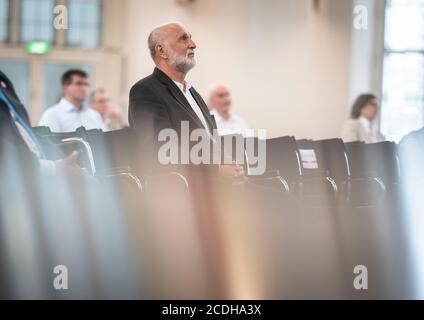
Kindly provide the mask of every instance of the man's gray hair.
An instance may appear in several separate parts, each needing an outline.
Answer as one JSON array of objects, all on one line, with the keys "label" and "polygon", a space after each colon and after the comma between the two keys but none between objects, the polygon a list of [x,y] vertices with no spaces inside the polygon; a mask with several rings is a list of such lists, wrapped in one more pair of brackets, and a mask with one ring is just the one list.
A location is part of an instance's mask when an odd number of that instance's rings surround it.
[{"label": "man's gray hair", "polygon": [[159,38],[155,28],[150,34],[148,38],[148,46],[152,59],[155,60],[156,50],[155,51],[156,46],[159,41]]},{"label": "man's gray hair", "polygon": [[156,61],[156,45],[160,43],[161,44],[166,45],[165,41],[166,37],[166,33],[165,28],[174,25],[182,26],[183,25],[177,22],[172,22],[170,23],[164,24],[156,27],[152,30],[148,37],[148,48],[150,52],[150,54],[153,60]]},{"label": "man's gray hair", "polygon": [[216,89],[221,86],[227,88],[225,89],[229,90],[229,86],[222,82],[217,82],[209,85],[208,90],[208,98],[209,98],[214,94]]},{"label": "man's gray hair", "polygon": [[159,43],[163,43],[165,39],[165,33],[163,29],[165,25],[161,25],[153,29],[150,34],[148,38],[148,46],[150,53],[151,56],[154,61],[156,60],[156,45]]},{"label": "man's gray hair", "polygon": [[92,90],[89,96],[89,101],[91,104],[94,100],[96,94],[99,93],[105,93],[106,91],[105,89],[100,87],[101,88],[97,88],[93,90]]}]

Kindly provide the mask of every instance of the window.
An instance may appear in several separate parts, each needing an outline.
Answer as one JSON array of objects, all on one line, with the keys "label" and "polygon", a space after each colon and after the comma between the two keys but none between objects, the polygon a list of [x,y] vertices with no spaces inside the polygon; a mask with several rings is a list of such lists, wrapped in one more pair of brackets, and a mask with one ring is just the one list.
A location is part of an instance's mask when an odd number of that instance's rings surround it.
[{"label": "window", "polygon": [[69,23],[69,28],[67,31],[67,44],[71,46],[75,46],[87,48],[91,48],[98,47],[100,43],[101,17],[101,6],[99,0],[68,0],[69,15],[68,19]]},{"label": "window", "polygon": [[387,0],[385,30],[385,53],[383,71],[383,89],[381,123],[381,129],[388,139],[398,141],[409,132],[424,127],[424,0]]},{"label": "window", "polygon": [[54,16],[53,12],[54,4],[54,0],[21,0],[21,42],[27,42],[35,40],[53,42],[54,38],[53,20]]},{"label": "window", "polygon": [[8,29],[9,21],[9,0],[0,0],[0,43],[5,43],[8,39],[8,35],[9,27]]}]

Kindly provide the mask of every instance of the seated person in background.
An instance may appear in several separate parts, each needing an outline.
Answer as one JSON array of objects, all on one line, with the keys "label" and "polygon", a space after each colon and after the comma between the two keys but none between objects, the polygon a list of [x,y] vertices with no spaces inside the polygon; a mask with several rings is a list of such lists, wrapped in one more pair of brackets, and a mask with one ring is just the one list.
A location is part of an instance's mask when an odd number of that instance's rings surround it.
[{"label": "seated person in background", "polygon": [[63,97],[59,103],[47,109],[42,116],[38,126],[48,126],[52,132],[72,132],[82,126],[86,129],[103,129],[103,121],[101,115],[96,111],[84,105],[84,101],[87,99],[89,83],[88,80],[88,76],[83,70],[69,70],[62,75]]},{"label": "seated person in background", "polygon": [[385,137],[378,131],[378,127],[375,121],[378,110],[378,101],[376,96],[372,94],[363,94],[358,97],[353,105],[351,113],[351,119],[347,120],[344,125],[342,131],[342,138],[344,142],[350,142],[361,141],[367,143],[373,143],[385,141]]},{"label": "seated person in background", "polygon": [[[85,172],[80,169],[76,161],[79,153],[74,152],[65,159],[53,161],[48,160],[44,157],[43,150],[36,135],[32,130],[27,112],[25,108],[20,101],[16,93],[12,84],[5,74],[0,71],[0,156],[0,160],[5,160],[4,156],[15,156],[24,163],[28,164],[33,161],[38,165],[42,173],[51,176],[55,175],[58,169],[63,170],[78,175],[85,175]],[[19,154],[11,155],[6,152],[11,151],[19,152]]]},{"label": "seated person in background", "polygon": [[122,129],[125,125],[124,124],[124,120],[121,108],[117,105],[111,105],[109,96],[106,90],[102,88],[97,88],[91,92],[90,97],[90,104],[91,108],[97,111],[102,117],[104,124],[104,131],[110,131]]},{"label": "seated person in background", "polygon": [[245,137],[247,134],[248,126],[245,120],[231,112],[231,104],[232,104],[230,91],[225,85],[221,84],[214,84],[210,89],[208,101],[208,106],[212,114],[214,115],[218,130],[220,135],[240,134]]}]

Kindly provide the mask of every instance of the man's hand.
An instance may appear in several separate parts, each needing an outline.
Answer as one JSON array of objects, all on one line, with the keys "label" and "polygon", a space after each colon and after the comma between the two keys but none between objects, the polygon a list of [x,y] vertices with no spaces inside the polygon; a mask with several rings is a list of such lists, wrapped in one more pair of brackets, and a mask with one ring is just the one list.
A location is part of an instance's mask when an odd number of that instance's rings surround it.
[{"label": "man's hand", "polygon": [[73,151],[72,153],[65,158],[60,160],[55,161],[56,165],[57,171],[66,172],[72,175],[81,176],[88,176],[89,174],[84,170],[80,168],[76,161],[77,161],[79,155],[78,151]]},{"label": "man's hand", "polygon": [[227,165],[220,165],[219,168],[219,173],[220,177],[235,184],[235,185],[242,184],[247,181],[247,179],[245,175],[244,170],[242,166],[238,165],[233,162],[233,164]]}]

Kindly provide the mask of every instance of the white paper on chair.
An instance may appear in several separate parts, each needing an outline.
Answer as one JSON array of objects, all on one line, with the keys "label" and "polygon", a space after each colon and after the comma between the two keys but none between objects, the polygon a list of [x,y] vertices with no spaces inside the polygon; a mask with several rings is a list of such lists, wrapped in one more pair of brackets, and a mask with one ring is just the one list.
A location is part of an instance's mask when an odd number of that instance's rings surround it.
[{"label": "white paper on chair", "polygon": [[302,165],[304,169],[318,169],[318,165],[315,153],[313,149],[299,149],[300,157],[301,157]]}]

